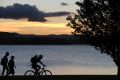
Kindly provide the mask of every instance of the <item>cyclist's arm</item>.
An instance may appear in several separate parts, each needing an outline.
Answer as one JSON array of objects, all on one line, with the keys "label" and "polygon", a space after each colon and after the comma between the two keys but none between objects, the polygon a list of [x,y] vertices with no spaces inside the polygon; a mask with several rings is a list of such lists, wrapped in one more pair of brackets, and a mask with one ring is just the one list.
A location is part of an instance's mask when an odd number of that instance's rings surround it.
[{"label": "cyclist's arm", "polygon": [[45,65],[40,61],[39,60],[40,64],[42,64],[43,66],[47,66]]}]

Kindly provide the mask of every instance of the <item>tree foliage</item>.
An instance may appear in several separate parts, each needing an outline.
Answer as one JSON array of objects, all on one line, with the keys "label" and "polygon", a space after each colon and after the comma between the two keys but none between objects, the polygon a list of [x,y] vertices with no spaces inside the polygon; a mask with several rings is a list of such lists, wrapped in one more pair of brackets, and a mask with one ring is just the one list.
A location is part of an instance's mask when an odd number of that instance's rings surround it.
[{"label": "tree foliage", "polygon": [[70,22],[67,25],[72,28],[74,29],[74,30],[73,34],[78,35],[83,35],[87,37],[91,44],[95,46],[96,49],[102,51],[100,52],[105,53],[109,55],[110,55],[116,64],[117,65],[119,65],[118,61],[120,61],[120,38],[119,40],[120,34],[120,2],[117,0],[81,0],[75,3],[79,6],[79,9],[77,9],[77,13],[73,16],[68,16],[67,19]]}]

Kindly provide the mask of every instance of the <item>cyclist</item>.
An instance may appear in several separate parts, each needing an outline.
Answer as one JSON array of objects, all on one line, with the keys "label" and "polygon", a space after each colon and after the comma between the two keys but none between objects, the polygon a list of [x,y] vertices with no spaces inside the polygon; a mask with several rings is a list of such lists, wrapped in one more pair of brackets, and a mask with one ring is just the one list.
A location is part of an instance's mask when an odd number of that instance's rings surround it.
[{"label": "cyclist", "polygon": [[41,61],[43,57],[43,55],[38,55],[40,56],[36,55],[35,56],[31,58],[31,65],[32,67],[35,71],[35,73],[39,73],[38,72],[41,67],[42,66],[38,65],[38,63],[43,64],[41,65],[45,66]]}]

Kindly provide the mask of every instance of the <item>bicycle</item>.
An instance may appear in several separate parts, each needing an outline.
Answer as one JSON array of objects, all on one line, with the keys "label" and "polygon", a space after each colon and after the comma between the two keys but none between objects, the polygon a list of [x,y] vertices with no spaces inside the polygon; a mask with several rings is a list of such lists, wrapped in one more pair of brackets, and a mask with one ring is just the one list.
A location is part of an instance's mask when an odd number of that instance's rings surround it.
[{"label": "bicycle", "polygon": [[52,72],[49,70],[45,69],[45,67],[42,68],[41,67],[37,73],[33,70],[27,70],[24,75],[34,76],[45,75],[52,75]]}]

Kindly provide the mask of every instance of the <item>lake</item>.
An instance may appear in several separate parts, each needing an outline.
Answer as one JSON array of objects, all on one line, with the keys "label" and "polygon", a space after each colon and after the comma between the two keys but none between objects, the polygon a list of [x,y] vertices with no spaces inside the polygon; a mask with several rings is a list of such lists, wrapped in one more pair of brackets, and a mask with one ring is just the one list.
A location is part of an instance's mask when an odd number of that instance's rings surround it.
[{"label": "lake", "polygon": [[[10,52],[10,56],[9,57],[13,55],[14,57],[15,55],[15,60],[16,66],[17,68],[15,69],[16,73],[14,74],[18,75],[22,75],[26,72],[24,71],[31,69],[30,58],[35,55],[37,54],[37,55],[41,54],[43,55],[43,59],[42,61],[45,65],[46,63],[47,69],[48,69],[52,71],[53,75],[112,75],[117,74],[117,68],[113,61],[112,61],[111,57],[105,54],[102,54],[98,51],[92,46],[86,45],[0,45],[0,59],[4,56],[6,51]],[[2,66],[0,66],[0,75],[2,71]]]}]

